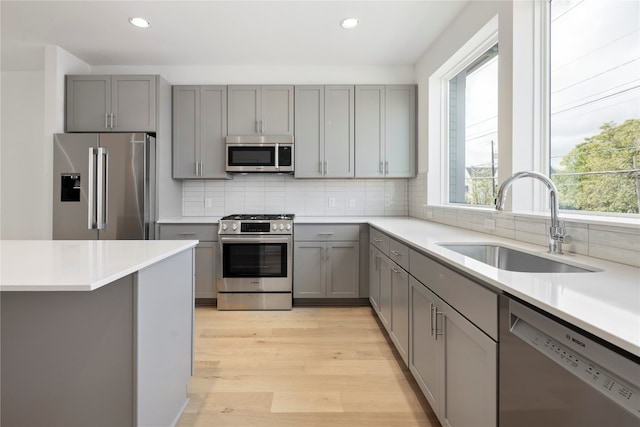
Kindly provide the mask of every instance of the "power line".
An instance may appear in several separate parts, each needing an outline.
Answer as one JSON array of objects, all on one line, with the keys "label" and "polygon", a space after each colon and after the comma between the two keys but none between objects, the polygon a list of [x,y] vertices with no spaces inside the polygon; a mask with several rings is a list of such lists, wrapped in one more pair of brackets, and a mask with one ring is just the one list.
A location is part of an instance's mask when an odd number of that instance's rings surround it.
[{"label": "power line", "polygon": [[604,71],[593,75],[583,80],[576,82],[556,91],[550,93],[553,95],[563,91],[567,89],[583,83],[610,72],[630,64],[633,62],[640,60],[640,58],[635,58],[631,60]]},{"label": "power line", "polygon": [[[634,147],[622,147],[624,148],[615,149],[611,149],[596,151],[594,151],[594,153],[603,154],[617,152],[628,150],[634,151],[638,149]],[[570,153],[572,157],[575,156],[582,155],[585,153],[578,153],[572,154],[569,152],[568,154],[555,156],[550,156],[551,159],[564,158],[570,155]]]},{"label": "power line", "polygon": [[573,101],[574,102],[564,104],[556,107],[554,108],[557,109],[563,108],[576,102],[579,102],[604,93],[620,88],[632,83],[639,82],[640,82],[640,80],[634,80],[632,81],[623,83],[613,87],[597,92],[591,94]]},{"label": "power line", "polygon": [[576,7],[584,2],[584,0],[582,0],[576,4],[568,9],[558,16],[550,21],[553,22],[554,22],[562,17],[572,10]]},{"label": "power line", "polygon": [[[603,49],[608,46],[639,31],[640,28],[636,28],[636,29],[617,38],[586,53],[579,57],[575,58],[571,61],[557,67],[551,70],[552,73],[576,62],[592,54],[593,53]],[[553,35],[552,38],[553,40]]]},{"label": "power line", "polygon": [[551,113],[552,116],[566,112],[575,109],[591,104],[610,98],[629,92],[636,89],[640,88],[640,85],[637,85],[626,89],[606,96],[593,100],[585,102],[581,104],[558,111]]}]

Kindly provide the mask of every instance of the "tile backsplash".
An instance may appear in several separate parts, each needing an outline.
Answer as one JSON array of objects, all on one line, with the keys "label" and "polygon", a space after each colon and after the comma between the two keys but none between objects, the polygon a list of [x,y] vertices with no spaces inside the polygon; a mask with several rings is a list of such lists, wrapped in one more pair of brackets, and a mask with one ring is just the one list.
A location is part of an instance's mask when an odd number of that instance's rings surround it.
[{"label": "tile backsplash", "polygon": [[[426,201],[426,174],[419,174],[417,178],[409,180],[403,179],[343,179],[317,180],[295,179],[291,175],[252,174],[248,175],[235,175],[232,180],[184,180],[183,185],[182,216],[204,216],[219,217],[236,213],[292,213],[302,216],[409,216],[533,244],[547,247],[548,216],[522,215],[505,212],[474,210],[465,207],[429,206]],[[564,246],[566,251],[640,267],[640,226],[590,223],[584,220],[565,220],[567,231],[574,241]],[[495,225],[493,229],[487,227],[487,220]]]},{"label": "tile backsplash", "polygon": [[295,179],[289,175],[260,174],[236,175],[232,180],[184,180],[183,185],[182,210],[183,216],[221,216],[239,213],[292,213],[303,216],[407,216],[409,211],[407,196],[408,184],[406,179],[385,180],[381,179],[341,179],[317,180]]},{"label": "tile backsplash", "polygon": [[[504,212],[472,210],[464,207],[436,206],[427,205],[426,196],[426,174],[419,174],[417,178],[408,182],[409,216],[502,237],[546,247],[550,218],[546,216],[522,215]],[[565,251],[608,260],[624,264],[640,267],[640,226],[590,223],[586,220],[563,219],[566,228],[573,241],[564,245]],[[487,228],[486,220],[494,225],[494,229]]]}]

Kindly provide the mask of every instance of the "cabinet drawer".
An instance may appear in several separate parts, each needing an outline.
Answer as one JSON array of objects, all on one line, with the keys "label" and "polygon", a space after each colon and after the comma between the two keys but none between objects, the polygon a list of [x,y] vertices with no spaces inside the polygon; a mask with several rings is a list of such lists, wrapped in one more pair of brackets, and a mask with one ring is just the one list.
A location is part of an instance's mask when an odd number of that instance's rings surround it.
[{"label": "cabinet drawer", "polygon": [[160,240],[190,240],[211,241],[217,241],[217,224],[170,224],[166,225],[160,225]]},{"label": "cabinet drawer", "polygon": [[295,241],[359,241],[359,225],[333,224],[322,225],[318,224],[315,224],[313,225],[295,225],[294,235]]},{"label": "cabinet drawer", "polygon": [[370,243],[372,244],[382,251],[385,255],[389,255],[389,244],[390,238],[378,230],[370,226]]},{"label": "cabinet drawer", "polygon": [[399,266],[408,271],[409,269],[409,248],[405,245],[392,239],[389,239],[389,255],[390,259],[397,263]]},{"label": "cabinet drawer", "polygon": [[410,273],[442,299],[497,342],[498,340],[498,294],[470,280],[411,248],[409,256]]}]

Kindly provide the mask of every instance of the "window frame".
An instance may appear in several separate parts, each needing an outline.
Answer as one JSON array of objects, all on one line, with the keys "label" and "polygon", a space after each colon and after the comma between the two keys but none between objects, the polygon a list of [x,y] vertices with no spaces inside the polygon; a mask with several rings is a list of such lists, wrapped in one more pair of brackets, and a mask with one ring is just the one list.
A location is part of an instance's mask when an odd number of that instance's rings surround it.
[{"label": "window frame", "polygon": [[[447,136],[447,144],[445,150],[447,157],[446,171],[447,181],[447,186],[446,198],[448,204],[467,206],[486,207],[490,205],[467,203],[466,198],[467,194],[466,187],[467,178],[465,172],[467,168],[466,156],[461,163],[460,152],[465,153],[468,141],[466,133],[467,121],[466,112],[462,116],[462,126],[456,127],[456,140],[454,144],[451,138],[452,134],[451,117],[452,81],[456,78],[456,93],[458,93],[460,87],[466,87],[467,78],[472,75],[478,69],[497,58],[499,62],[499,45],[497,41],[492,45],[477,56],[468,64],[461,69],[450,78],[446,80],[446,102],[448,107],[445,111],[447,125],[445,129]],[[452,161],[455,161],[456,168],[455,175],[457,179],[455,184],[458,197],[465,198],[464,202],[456,201],[452,201]],[[461,107],[466,110],[467,95],[465,90],[464,96],[461,100],[457,100],[457,109],[459,113]],[[456,149],[456,160],[452,159],[452,149],[455,144]],[[458,81],[458,79],[464,72],[464,81]],[[496,134],[498,134],[497,115],[496,116]],[[490,179],[495,182],[498,178],[494,177]],[[461,120],[457,120],[458,115],[456,115],[456,120],[459,124]],[[495,162],[499,164],[498,159]],[[495,96],[498,97],[497,91]],[[462,134],[462,138],[458,137]]]},{"label": "window frame", "polygon": [[[441,66],[436,73],[429,77],[430,104],[435,104],[435,100],[439,105],[437,114],[430,115],[429,120],[439,121],[438,138],[439,142],[440,158],[439,166],[440,170],[440,177],[438,203],[446,206],[475,208],[480,209],[491,209],[485,205],[472,205],[465,203],[450,202],[449,197],[450,178],[449,169],[450,162],[449,145],[450,138],[449,125],[449,81],[469,66],[488,50],[499,43],[498,16],[494,17]],[[434,200],[428,195],[428,200]],[[498,123],[500,119],[498,114]]]}]

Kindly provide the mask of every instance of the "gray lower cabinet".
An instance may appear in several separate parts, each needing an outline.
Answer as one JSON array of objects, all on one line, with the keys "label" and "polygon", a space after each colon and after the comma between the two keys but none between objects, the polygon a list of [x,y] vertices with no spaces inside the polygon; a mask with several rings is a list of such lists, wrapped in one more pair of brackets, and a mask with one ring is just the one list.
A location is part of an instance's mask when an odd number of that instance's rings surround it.
[{"label": "gray lower cabinet", "polygon": [[195,249],[195,299],[208,300],[217,298],[216,282],[219,248],[217,234],[217,224],[160,224],[159,240],[200,240]]},{"label": "gray lower cabinet", "polygon": [[173,169],[172,174],[173,178],[182,179],[196,178],[201,179],[228,178],[225,168],[225,138],[227,134],[227,86],[196,86],[178,85],[173,87]]},{"label": "gray lower cabinet", "polygon": [[355,138],[355,151],[356,155],[355,178],[403,178],[414,177],[416,172],[416,85],[363,85],[355,87],[355,117],[356,121]]},{"label": "gray lower cabinet", "polygon": [[334,242],[305,241],[294,243],[294,277],[293,294],[294,298],[357,298],[359,294],[359,242]]},{"label": "gray lower cabinet", "polygon": [[303,86],[295,86],[295,178],[349,178],[354,176],[354,86],[350,85],[320,86]]},{"label": "gray lower cabinet", "polygon": [[[421,389],[443,426],[497,426],[497,342],[489,336],[495,331],[482,330],[478,324],[491,324],[497,313],[497,294],[493,305],[490,301],[492,292],[420,254],[411,252],[411,265],[421,266],[415,272],[426,284],[410,276],[409,345],[409,368]],[[473,288],[479,289],[480,298],[475,298]],[[437,295],[433,289],[445,290]],[[487,329],[497,328],[497,323]],[[464,292],[468,286],[472,292]],[[472,306],[477,310],[466,310]]]},{"label": "gray lower cabinet", "polygon": [[380,250],[373,245],[370,245],[369,252],[369,301],[376,312],[379,312],[380,288],[380,267],[381,257]]},{"label": "gray lower cabinet", "polygon": [[157,101],[156,90],[160,76],[152,75],[66,75],[66,112],[65,116],[66,132],[156,132]]},{"label": "gray lower cabinet", "polygon": [[359,280],[360,268],[359,235],[359,225],[329,224],[310,224],[308,225],[296,225],[294,236],[294,273],[293,294],[294,298],[358,298],[360,293]]},{"label": "gray lower cabinet", "polygon": [[228,135],[293,135],[294,131],[294,90],[292,85],[233,85],[228,87]]},{"label": "gray lower cabinet", "polygon": [[372,233],[371,238],[373,242],[370,246],[370,300],[376,300],[372,305],[376,311],[380,320],[388,332],[392,341],[406,364],[408,363],[409,337],[409,276],[406,270],[392,259],[376,245],[376,240],[385,240],[387,248],[390,242],[397,243],[386,236],[382,239],[377,238],[376,234]]},{"label": "gray lower cabinet", "polygon": [[439,298],[414,278],[410,276],[410,288],[409,333],[410,341],[409,368],[426,398],[432,408],[437,413],[441,406],[441,371],[440,367],[443,363],[441,351],[438,351],[438,338],[435,334],[434,317],[434,309]]},{"label": "gray lower cabinet", "polygon": [[391,262],[391,321],[391,325],[390,336],[406,365],[408,362],[409,340],[409,273],[395,263]]}]

